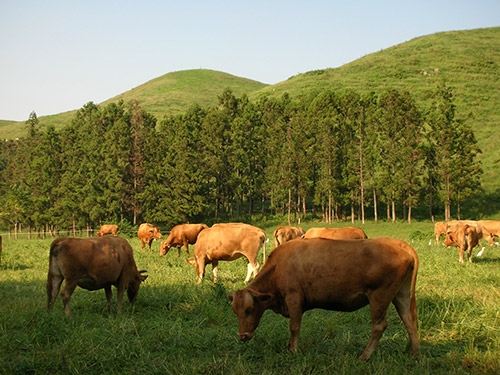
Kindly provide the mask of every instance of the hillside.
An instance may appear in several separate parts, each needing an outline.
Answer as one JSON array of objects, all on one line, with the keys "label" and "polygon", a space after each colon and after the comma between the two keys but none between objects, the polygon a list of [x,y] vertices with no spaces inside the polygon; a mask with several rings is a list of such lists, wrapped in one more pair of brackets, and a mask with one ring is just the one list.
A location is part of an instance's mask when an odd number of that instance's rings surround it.
[{"label": "hillside", "polygon": [[[392,47],[365,56],[339,68],[312,71],[297,75],[272,86],[220,72],[208,70],[191,70],[169,73],[148,82],[107,101],[103,104],[121,99],[125,100],[138,99],[144,108],[160,120],[166,115],[183,113],[193,102],[205,106],[217,103],[217,96],[227,87],[231,88],[237,97],[246,92],[254,100],[264,96],[281,96],[285,91],[294,97],[326,89],[339,89],[350,88],[362,93],[373,91],[377,92],[389,87],[407,90],[412,93],[421,107],[425,107],[427,95],[442,79],[453,89],[454,101],[457,106],[457,117],[465,119],[474,128],[479,145],[483,152],[481,156],[485,173],[483,186],[490,194],[496,191],[499,174],[500,150],[495,146],[500,139],[496,131],[497,125],[500,121],[500,93],[499,87],[500,47],[500,27],[493,28],[445,32],[419,37]],[[0,138],[13,138],[23,136],[27,130],[23,122],[0,121]],[[39,118],[42,125],[53,124],[57,129],[70,121],[75,111]]]},{"label": "hillside", "polygon": [[312,71],[292,77],[285,81],[262,89],[250,95],[251,100],[263,96],[280,96],[286,91],[293,97],[299,97],[314,91],[329,89],[335,90],[349,88],[361,93],[373,91],[377,92],[389,87],[409,90],[422,108],[430,91],[435,90],[437,84],[443,80],[453,89],[454,101],[457,107],[456,116],[463,119],[473,127],[480,147],[483,152],[481,158],[485,172],[483,186],[490,194],[498,189],[500,150],[496,145],[500,140],[497,129],[500,122],[500,89],[500,27],[493,28],[446,32],[420,37],[378,52],[370,54],[339,68]]},{"label": "hillside", "polygon": [[[174,115],[182,113],[193,104],[196,103],[203,107],[217,104],[218,97],[228,86],[236,96],[240,96],[244,93],[252,93],[268,85],[252,80],[239,77],[226,73],[204,69],[195,69],[168,73],[145,83],[108,100],[100,104],[104,105],[121,100],[127,102],[133,99],[139,101],[144,109],[155,116],[159,122],[166,115]],[[11,139],[24,136],[27,130],[24,122],[6,121],[0,120],[0,139]],[[52,125],[57,129],[69,124],[77,110],[48,116],[39,117],[41,127]]]}]

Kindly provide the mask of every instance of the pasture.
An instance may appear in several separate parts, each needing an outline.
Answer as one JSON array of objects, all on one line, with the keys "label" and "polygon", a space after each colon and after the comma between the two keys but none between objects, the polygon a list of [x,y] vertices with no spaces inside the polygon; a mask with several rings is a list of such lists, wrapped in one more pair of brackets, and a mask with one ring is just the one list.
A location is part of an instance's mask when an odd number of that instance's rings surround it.
[{"label": "pasture", "polygon": [[[456,248],[447,249],[440,245],[429,244],[433,231],[433,223],[358,223],[370,237],[388,236],[405,240],[415,248],[421,259],[416,291],[422,355],[415,360],[407,350],[407,334],[393,306],[388,309],[388,326],[373,356],[365,363],[358,360],[369,338],[371,326],[368,307],[352,313],[344,313],[315,310],[304,313],[298,353],[287,352],[284,348],[289,338],[288,319],[269,311],[265,313],[253,339],[245,344],[237,340],[237,320],[225,295],[244,287],[243,280],[246,274],[246,261],[219,262],[218,285],[212,283],[209,265],[202,285],[196,285],[195,269],[186,262],[186,254],[173,249],[164,257],[159,257],[159,241],[153,242],[153,252],[140,250],[138,238],[129,239],[134,249],[138,269],[148,269],[149,278],[142,284],[136,303],[132,306],[124,299],[124,315],[116,314],[116,288],[113,297],[111,314],[104,313],[105,299],[103,290],[92,292],[77,288],[71,300],[72,316],[66,320],[60,295],[51,314],[46,313],[46,283],[49,246],[53,239],[10,239],[4,235],[0,275],[0,374],[119,374],[123,373],[168,374],[384,374],[396,373],[417,374],[491,374],[500,372],[500,248],[487,247],[483,255],[472,263],[459,264]],[[273,249],[272,233],[275,227],[262,227],[269,234],[268,253]],[[305,229],[315,225],[309,223],[301,226]],[[473,256],[481,249],[475,248]]]}]

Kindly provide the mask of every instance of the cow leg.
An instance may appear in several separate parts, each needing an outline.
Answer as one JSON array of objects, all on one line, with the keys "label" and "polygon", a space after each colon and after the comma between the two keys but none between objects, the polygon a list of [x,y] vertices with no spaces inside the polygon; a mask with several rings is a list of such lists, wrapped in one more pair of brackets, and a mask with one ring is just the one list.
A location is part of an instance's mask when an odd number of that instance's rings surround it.
[{"label": "cow leg", "polygon": [[[117,302],[117,308],[118,314],[122,315],[122,306],[123,298],[125,290],[125,286],[120,283],[122,282],[118,283]],[[110,288],[111,290],[111,285]]]},{"label": "cow leg", "polygon": [[[187,254],[189,255],[189,245],[187,241],[184,242],[184,247]],[[180,254],[180,247],[179,249],[179,256]]]},{"label": "cow leg", "polygon": [[459,263],[463,263],[464,261],[464,248],[462,246],[458,246],[459,259]]},{"label": "cow leg", "polygon": [[112,292],[111,285],[109,285],[104,288],[105,290],[106,301],[107,301],[106,306],[106,310],[109,314],[111,307]]},{"label": "cow leg", "polygon": [[57,297],[59,293],[61,285],[64,279],[61,275],[55,275],[51,273],[53,272],[49,272],[46,288],[47,290],[47,311],[50,312]]},{"label": "cow leg", "polygon": [[372,326],[371,335],[368,343],[363,353],[359,358],[362,362],[363,361],[367,360],[371,355],[375,349],[381,337],[387,326],[386,315],[389,303],[390,302],[386,302],[384,296],[373,295],[370,299],[371,315]]},{"label": "cow leg", "polygon": [[70,317],[70,300],[73,293],[77,285],[77,281],[76,280],[68,281],[66,278],[66,282],[64,287],[61,293],[61,295],[63,302],[66,317]]},{"label": "cow leg", "polygon": [[289,312],[290,320],[289,324],[290,334],[290,340],[287,349],[296,352],[298,349],[298,343],[300,334],[300,330],[302,318],[303,313],[301,307],[301,303],[293,296],[288,296],[285,302],[287,306]]},{"label": "cow leg", "polygon": [[213,282],[215,283],[217,282],[218,272],[218,261],[214,261],[212,262],[212,266]]},{"label": "cow leg", "polygon": [[394,299],[393,303],[406,329],[409,336],[410,344],[412,352],[415,357],[419,355],[420,351],[420,345],[418,336],[417,323],[417,316],[416,303],[411,301],[411,298],[409,298],[411,291],[411,285],[406,285],[400,290]]},{"label": "cow leg", "polygon": [[256,260],[250,261],[249,259],[249,263],[247,265],[247,273],[244,283],[248,283],[249,282],[252,275],[252,273],[254,278],[256,276],[258,272],[259,266],[258,262]]},{"label": "cow leg", "polygon": [[205,270],[206,265],[204,259],[201,260],[197,258],[195,258],[195,267],[197,275],[197,284],[201,284],[202,280],[204,276]]}]

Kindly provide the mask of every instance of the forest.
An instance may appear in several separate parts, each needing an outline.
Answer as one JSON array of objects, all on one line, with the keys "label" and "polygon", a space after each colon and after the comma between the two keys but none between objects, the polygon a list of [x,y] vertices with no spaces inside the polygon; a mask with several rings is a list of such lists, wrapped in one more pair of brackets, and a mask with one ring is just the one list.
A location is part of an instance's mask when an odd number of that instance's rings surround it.
[{"label": "forest", "polygon": [[218,105],[205,107],[194,104],[183,114],[165,117],[160,121],[143,109],[137,100],[121,101],[100,106],[90,102],[79,109],[69,125],[57,130],[51,126],[41,129],[36,113],[32,112],[26,123],[29,135],[19,139],[2,141],[0,153],[0,226],[3,230],[16,231],[25,230],[55,234],[59,231],[94,228],[104,223],[120,223],[135,226],[145,221],[169,228],[176,224],[190,222],[244,221],[255,215],[265,218],[280,216],[291,222],[316,219],[329,223],[339,220],[377,220],[447,219],[467,215],[467,201],[481,193],[481,165],[477,157],[480,152],[473,130],[464,119],[456,118],[453,91],[444,83],[439,83],[429,95],[426,107],[418,107],[410,92],[393,88],[362,95],[353,90],[316,90],[298,99],[286,93],[279,98],[264,97],[252,103],[246,94],[236,97],[228,87],[218,96]]}]

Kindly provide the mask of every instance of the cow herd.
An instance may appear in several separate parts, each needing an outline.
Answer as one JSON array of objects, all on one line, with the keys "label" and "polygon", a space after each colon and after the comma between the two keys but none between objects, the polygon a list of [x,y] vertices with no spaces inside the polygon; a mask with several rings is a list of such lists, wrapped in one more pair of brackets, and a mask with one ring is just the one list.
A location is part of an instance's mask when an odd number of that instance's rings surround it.
[{"label": "cow herd", "polygon": [[[213,282],[217,281],[218,261],[230,261],[243,257],[248,261],[245,283],[249,283],[246,287],[227,296],[238,319],[240,340],[246,341],[252,338],[265,310],[269,309],[290,319],[290,338],[288,349],[297,351],[302,315],[305,311],[316,308],[349,312],[370,305],[372,327],[370,339],[360,359],[367,360],[374,350],[387,325],[386,316],[387,310],[392,301],[407,331],[413,356],[417,356],[420,350],[417,329],[417,311],[415,299],[415,287],[418,269],[418,257],[414,249],[403,241],[388,238],[368,239],[365,232],[358,227],[334,228],[312,228],[305,232],[301,227],[281,226],[274,231],[275,248],[266,260],[266,244],[268,240],[264,230],[245,223],[221,223],[209,227],[204,224],[182,224],[173,227],[166,240],[160,244],[160,256],[166,255],[171,247],[184,248],[189,256],[189,244],[194,245],[194,258],[186,260],[195,267],[197,282],[201,284],[207,264],[212,264]],[[118,313],[122,312],[122,301],[125,290],[131,304],[135,301],[141,284],[148,276],[137,268],[131,247],[127,240],[117,235],[118,226],[105,224],[93,239],[59,238],[51,243],[47,284],[47,311],[51,310],[64,280],[65,282],[61,295],[66,316],[70,317],[70,298],[77,286],[89,290],[104,289],[109,312],[113,284],[118,290]],[[141,251],[148,245],[149,249],[153,240],[163,238],[160,229],[148,223],[140,224],[137,235],[141,243]],[[257,258],[262,248],[262,270]]]},{"label": "cow herd", "polygon": [[481,239],[485,240],[491,245],[499,244],[494,239],[500,237],[500,221],[496,220],[454,220],[445,222],[436,222],[434,226],[434,235],[435,243],[438,244],[442,235],[446,236],[443,242],[443,246],[456,246],[458,250],[459,260],[460,264],[464,262],[464,254],[467,254],[468,261],[472,263],[472,249],[479,245]]}]

